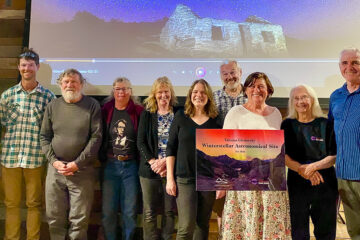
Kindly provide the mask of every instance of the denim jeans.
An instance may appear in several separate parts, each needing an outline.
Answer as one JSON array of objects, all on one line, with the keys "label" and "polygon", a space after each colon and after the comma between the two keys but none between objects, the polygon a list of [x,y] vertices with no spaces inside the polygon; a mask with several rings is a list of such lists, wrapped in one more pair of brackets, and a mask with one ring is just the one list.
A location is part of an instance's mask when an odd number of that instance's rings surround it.
[{"label": "denim jeans", "polygon": [[178,191],[176,200],[177,204],[178,212],[178,228],[176,240],[208,240],[209,222],[211,216],[212,208],[215,198],[215,191],[196,191],[195,180],[183,178],[176,178],[177,186]]},{"label": "denim jeans", "polygon": [[103,188],[102,195],[102,222],[105,235],[107,240],[113,240],[117,239],[118,214],[119,204],[122,215],[122,239],[129,240],[134,238],[136,226],[137,211],[139,187],[138,166],[135,160],[119,161],[115,159],[108,159],[104,168],[102,188]]},{"label": "denim jeans", "polygon": [[172,235],[174,231],[174,215],[175,201],[175,197],[171,196],[166,193],[166,179],[152,179],[148,178],[140,177],[140,180],[143,198],[143,236],[144,240],[156,240],[160,239],[157,230],[157,210],[159,209],[159,205],[163,207],[162,215],[161,234],[162,238],[161,239],[168,240],[172,239]]}]

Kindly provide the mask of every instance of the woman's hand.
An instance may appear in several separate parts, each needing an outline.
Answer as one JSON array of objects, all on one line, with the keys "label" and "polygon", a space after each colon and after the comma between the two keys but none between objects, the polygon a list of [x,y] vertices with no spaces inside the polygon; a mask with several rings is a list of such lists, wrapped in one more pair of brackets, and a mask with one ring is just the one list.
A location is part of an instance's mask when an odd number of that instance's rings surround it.
[{"label": "woman's hand", "polygon": [[226,191],[224,190],[217,190],[216,193],[216,199],[220,199],[226,196]]},{"label": "woman's hand", "polygon": [[174,196],[176,196],[177,187],[176,186],[176,182],[173,180],[167,180],[166,187],[166,191],[169,195]]},{"label": "woman's hand", "polygon": [[304,178],[308,180],[309,180],[310,176],[306,175],[305,173],[306,167],[307,169],[308,164],[303,164],[299,166],[298,171],[297,171],[299,175],[300,175]]},{"label": "woman's hand", "polygon": [[308,179],[311,181],[311,185],[314,186],[319,185],[319,184],[324,182],[322,175],[317,171],[315,171],[313,175],[310,175],[312,176]]},{"label": "woman's hand", "polygon": [[309,176],[308,177],[312,176],[315,172],[316,171],[318,170],[315,163],[310,163],[312,164],[307,164],[307,166],[305,168],[304,172],[305,176]]}]

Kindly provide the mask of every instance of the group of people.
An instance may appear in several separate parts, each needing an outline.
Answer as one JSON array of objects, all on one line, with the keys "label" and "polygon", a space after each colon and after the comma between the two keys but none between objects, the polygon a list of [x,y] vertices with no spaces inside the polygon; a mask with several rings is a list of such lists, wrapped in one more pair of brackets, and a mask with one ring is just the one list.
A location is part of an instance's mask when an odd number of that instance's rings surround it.
[{"label": "group of people", "polygon": [[[315,239],[335,239],[338,192],[343,202],[348,231],[352,239],[360,239],[360,161],[356,160],[360,157],[360,114],[358,104],[360,100],[360,51],[356,49],[346,49],[341,52],[339,67],[346,83],[331,95],[328,119],[324,116],[315,92],[311,87],[303,84],[294,87],[290,92],[287,117],[284,121],[278,108],[267,105],[266,101],[275,91],[268,76],[261,72],[251,73],[241,85],[242,70],[235,61],[226,61],[219,67],[223,88],[214,92],[206,80],[200,79],[193,82],[187,94],[184,109],[177,107],[177,99],[171,81],[166,77],[157,78],[142,105],[137,102],[133,95],[131,82],[125,76],[114,80],[112,91],[102,106],[95,100],[81,93],[86,80],[77,69],[65,70],[58,79],[62,97],[58,98],[36,81],[36,73],[39,68],[39,55],[31,49],[26,49],[19,57],[20,83],[3,92],[0,101],[0,118],[4,131],[1,159],[6,208],[5,239],[20,239],[20,206],[23,181],[25,185],[27,212],[27,239],[39,239],[40,235],[43,174],[47,166],[45,186],[46,214],[51,239],[86,239],[96,179],[94,164],[97,159],[101,161],[102,217],[102,227],[106,239],[117,239],[118,221],[118,212],[121,211],[122,239],[134,239],[141,192],[143,215],[143,239],[172,239],[177,211],[178,222],[176,239],[208,239],[209,223],[212,210],[217,214],[221,239],[310,239],[309,218],[313,219]],[[196,191],[195,137],[197,129],[221,129],[283,129],[285,138],[285,162],[288,168],[287,183],[288,191]],[[162,214],[161,233],[157,228],[157,214]]]}]

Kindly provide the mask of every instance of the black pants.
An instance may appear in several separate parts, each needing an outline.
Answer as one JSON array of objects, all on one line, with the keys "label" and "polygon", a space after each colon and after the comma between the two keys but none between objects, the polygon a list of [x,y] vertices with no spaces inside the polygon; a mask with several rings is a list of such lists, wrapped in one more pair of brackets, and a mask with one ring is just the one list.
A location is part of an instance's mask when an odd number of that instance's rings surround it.
[{"label": "black pants", "polygon": [[178,228],[176,240],[208,240],[209,225],[209,221],[211,216],[212,208],[215,198],[215,191],[196,191],[195,181],[187,181],[190,179],[182,178],[177,178],[177,184],[178,192],[176,200],[178,211]]},{"label": "black pants", "polygon": [[305,186],[294,184],[288,184],[290,205],[290,211],[292,234],[292,240],[306,240],[310,239],[309,226],[309,217],[311,217],[314,227],[314,234],[317,240],[335,240],[336,235],[337,200],[338,196],[337,190],[333,186],[326,183],[323,183],[318,186]]}]

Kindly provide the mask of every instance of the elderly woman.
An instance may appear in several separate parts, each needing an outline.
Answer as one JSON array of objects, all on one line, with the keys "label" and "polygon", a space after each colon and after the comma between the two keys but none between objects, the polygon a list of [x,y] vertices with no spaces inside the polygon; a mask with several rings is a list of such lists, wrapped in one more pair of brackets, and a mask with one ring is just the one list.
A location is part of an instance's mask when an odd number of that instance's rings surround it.
[{"label": "elderly woman", "polygon": [[173,210],[175,206],[175,198],[166,193],[166,182],[164,177],[166,176],[166,150],[169,134],[170,127],[174,117],[174,111],[173,107],[176,103],[176,98],[174,90],[170,80],[166,77],[160,77],[153,84],[149,96],[143,101],[147,109],[141,114],[138,131],[137,145],[141,158],[139,170],[140,180],[143,197],[143,234],[144,240],[155,240],[160,239],[157,230],[157,213],[159,206],[163,206],[162,225],[162,239],[167,240],[172,239],[172,234],[174,231],[174,214]]},{"label": "elderly woman", "polygon": [[117,239],[116,235],[118,223],[117,219],[119,204],[122,212],[122,239],[134,239],[136,225],[139,185],[137,154],[137,148],[136,144],[138,124],[140,115],[143,110],[143,107],[134,103],[132,99],[132,90],[130,81],[126,78],[122,77],[115,80],[113,84],[113,88],[110,99],[102,108],[102,114],[104,127],[103,132],[103,142],[100,156],[104,166],[102,189],[102,222],[105,235],[107,240]]},{"label": "elderly woman", "polygon": [[[222,231],[221,235],[222,239],[283,239],[290,239],[290,228],[289,205],[286,191],[227,191],[223,216]],[[244,84],[244,92],[249,101],[245,104],[233,107],[228,113],[225,118],[224,125],[224,129],[280,129],[282,118],[278,109],[274,107],[268,106],[265,102],[272,94],[274,90],[271,83],[266,74],[260,72],[256,72],[249,75]],[[217,198],[222,197],[224,193],[223,191],[217,191]]]},{"label": "elderly woman", "polygon": [[310,87],[306,85],[299,85],[291,90],[288,107],[289,114],[287,119],[283,121],[281,128],[284,129],[285,137],[286,165],[289,167],[287,180],[290,203],[290,211],[292,230],[292,237],[294,240],[303,239],[310,239],[309,228],[309,217],[311,217],[314,225],[314,234],[317,239],[335,239],[336,235],[336,220],[337,206],[336,202],[338,194],[334,165],[336,156],[336,147],[333,129],[331,125],[324,116],[320,107],[315,91]]},{"label": "elderly woman", "polygon": [[195,180],[196,171],[195,162],[195,137],[196,129],[208,129],[221,128],[218,122],[216,106],[214,104],[213,96],[211,88],[204,78],[193,82],[188,92],[185,104],[185,111],[178,111],[175,116],[174,120],[170,129],[170,134],[166,153],[167,179],[166,190],[168,194],[176,197],[179,218],[178,223],[177,240],[184,239],[184,240],[195,239],[208,239],[209,221],[215,196],[215,192],[208,192],[196,191]]}]

